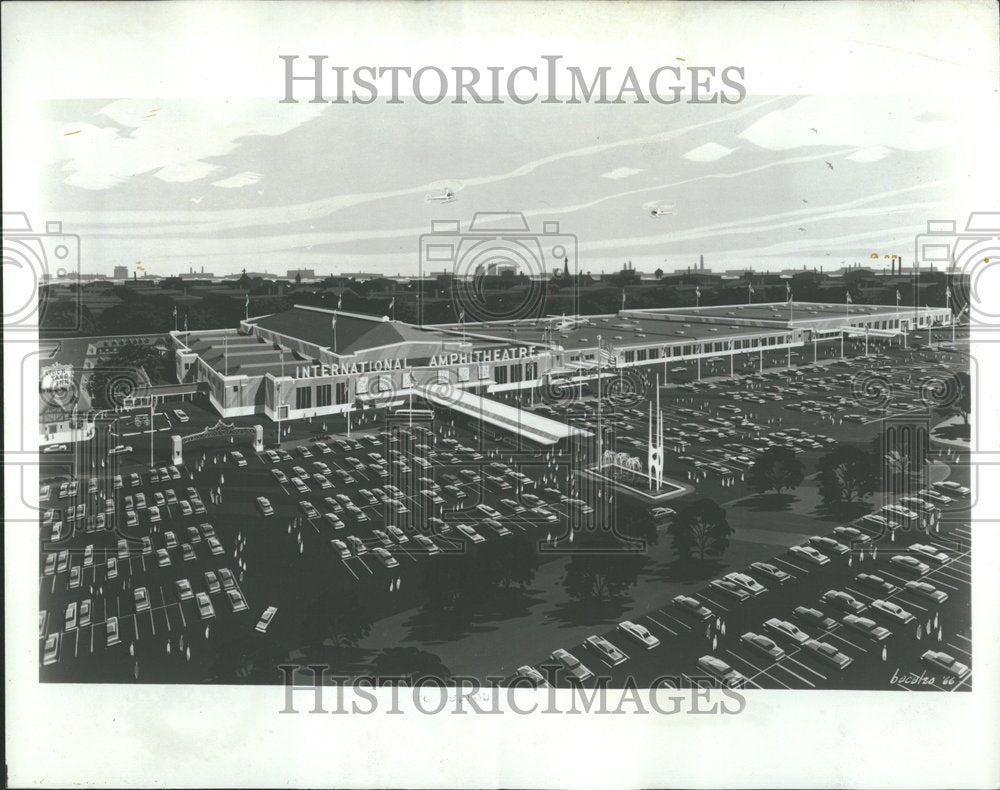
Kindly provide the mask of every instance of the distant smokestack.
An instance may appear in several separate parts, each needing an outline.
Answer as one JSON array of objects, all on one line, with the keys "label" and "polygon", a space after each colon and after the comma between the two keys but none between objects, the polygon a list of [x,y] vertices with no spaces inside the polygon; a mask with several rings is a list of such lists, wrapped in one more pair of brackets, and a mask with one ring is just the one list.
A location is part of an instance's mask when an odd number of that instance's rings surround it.
[{"label": "distant smokestack", "polygon": [[704,270],[704,258],[703,254],[699,256],[699,269]]}]

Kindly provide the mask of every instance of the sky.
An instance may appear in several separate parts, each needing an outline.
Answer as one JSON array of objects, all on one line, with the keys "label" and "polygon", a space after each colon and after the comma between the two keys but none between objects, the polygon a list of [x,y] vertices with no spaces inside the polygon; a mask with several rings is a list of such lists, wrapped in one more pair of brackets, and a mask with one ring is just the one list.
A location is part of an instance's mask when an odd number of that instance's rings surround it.
[{"label": "sky", "polygon": [[[463,233],[476,211],[523,212],[531,232],[542,233],[544,222],[558,221],[560,233],[575,238],[579,271],[618,270],[626,260],[642,271],[673,270],[696,264],[701,254],[710,269],[831,267],[895,253],[912,259],[913,239],[929,219],[960,218],[967,164],[967,111],[960,99],[912,96],[751,96],[736,105],[420,105],[351,105],[281,104],[272,99],[171,99],[81,100],[50,103],[43,185],[50,213],[83,238],[82,270],[110,273],[114,265],[139,266],[147,273],[263,271],[304,268],[323,273],[363,271],[406,275],[448,267],[420,261],[421,237],[437,219],[459,219]],[[445,205],[431,199],[447,189],[456,197]]]}]

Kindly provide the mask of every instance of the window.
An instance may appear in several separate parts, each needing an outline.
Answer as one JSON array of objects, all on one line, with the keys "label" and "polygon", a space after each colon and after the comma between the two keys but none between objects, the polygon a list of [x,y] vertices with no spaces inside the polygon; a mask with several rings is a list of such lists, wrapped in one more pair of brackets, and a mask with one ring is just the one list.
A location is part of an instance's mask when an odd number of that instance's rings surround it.
[{"label": "window", "polygon": [[316,403],[317,407],[326,407],[332,405],[332,385],[329,384],[325,385],[321,385],[316,388]]},{"label": "window", "polygon": [[346,382],[338,382],[336,385],[336,403],[341,404],[346,403],[348,399],[348,391]]},{"label": "window", "polygon": [[458,368],[458,378],[459,382],[468,382],[470,379],[470,370],[468,366],[463,366]]},{"label": "window", "polygon": [[479,377],[481,380],[490,378],[490,370],[488,365],[479,365]]},{"label": "window", "polygon": [[494,375],[495,381],[499,384],[505,384],[508,380],[508,367],[499,365],[494,368]]},{"label": "window", "polygon": [[312,391],[311,387],[298,387],[295,391],[295,400],[296,404],[295,408],[299,410],[311,408],[312,404]]},{"label": "window", "polygon": [[519,382],[523,380],[523,366],[518,363],[511,365],[510,369],[511,371],[511,382]]}]

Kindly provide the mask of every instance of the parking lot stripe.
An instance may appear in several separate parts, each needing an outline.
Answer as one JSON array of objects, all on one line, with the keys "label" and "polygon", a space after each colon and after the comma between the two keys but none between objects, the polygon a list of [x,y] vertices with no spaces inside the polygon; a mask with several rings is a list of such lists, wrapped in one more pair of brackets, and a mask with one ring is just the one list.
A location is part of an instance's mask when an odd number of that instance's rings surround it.
[{"label": "parking lot stripe", "polygon": [[955,633],[957,634],[954,635],[958,638],[962,639],[967,642],[971,645],[971,639],[970,639],[962,634]]},{"label": "parking lot stripe", "polygon": [[709,602],[721,609],[728,612],[730,608],[724,605],[718,602],[713,598],[707,595],[705,591],[700,592],[700,596],[705,599]]},{"label": "parking lot stripe", "polygon": [[945,644],[971,658],[971,653],[951,643],[946,641]]},{"label": "parking lot stripe", "polygon": [[775,556],[774,561],[782,564],[789,567],[793,568],[803,574],[808,574],[809,570],[796,565],[781,558]]},{"label": "parking lot stripe", "polygon": [[679,619],[663,609],[658,609],[658,613],[671,620],[678,625],[688,631],[694,630],[691,625]]},{"label": "parking lot stripe", "polygon": [[[804,670],[809,672],[819,677],[824,680],[828,680],[827,676],[810,667],[794,658],[792,654],[786,655],[786,660],[795,664]],[[795,650],[796,653],[801,651]]]},{"label": "parking lot stripe", "polygon": [[724,651],[737,660],[752,668],[757,673],[747,680],[753,684],[760,688],[759,684],[753,682],[755,678],[763,674],[786,689],[792,688],[774,677],[764,670],[758,667],[751,662],[735,653],[726,647]]},{"label": "parking lot stripe", "polygon": [[660,622],[650,615],[645,616],[651,621],[670,633],[676,636],[679,634],[674,631],[667,626]]},{"label": "parking lot stripe", "polygon": [[792,670],[783,663],[784,659],[782,659],[773,665],[773,668],[781,669],[785,672],[793,676],[802,682],[805,683],[812,688],[816,688],[815,684]]},{"label": "parking lot stripe", "polygon": [[835,631],[831,630],[827,631],[827,635],[845,643],[861,651],[866,653],[870,652],[868,649],[860,645],[856,644],[834,632]]}]

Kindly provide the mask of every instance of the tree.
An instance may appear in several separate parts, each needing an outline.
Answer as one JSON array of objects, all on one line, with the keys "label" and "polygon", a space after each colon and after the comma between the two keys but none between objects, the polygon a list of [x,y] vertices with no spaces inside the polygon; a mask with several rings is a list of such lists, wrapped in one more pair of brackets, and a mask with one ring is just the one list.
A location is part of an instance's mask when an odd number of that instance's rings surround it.
[{"label": "tree", "polygon": [[334,594],[331,590],[319,596],[306,606],[300,628],[302,638],[305,644],[318,647],[330,640],[336,648],[355,647],[359,641],[370,633],[372,626],[372,619],[355,591]]},{"label": "tree", "polygon": [[533,541],[527,534],[514,534],[494,545],[491,552],[479,554],[485,567],[485,574],[493,584],[501,586],[507,591],[513,584],[523,586],[529,584],[534,578],[538,563],[538,555]]},{"label": "tree", "polygon": [[451,679],[451,672],[436,654],[413,647],[384,648],[373,660],[371,666],[371,674],[377,678],[402,677],[411,685],[425,678],[434,678],[444,683]]},{"label": "tree", "polygon": [[679,560],[686,561],[691,559],[692,553],[696,554],[699,561],[703,563],[707,556],[721,556],[729,546],[729,536],[735,532],[728,522],[725,510],[711,499],[704,499],[690,504],[678,513],[668,528],[667,533],[672,539],[672,547],[675,555]]},{"label": "tree", "polygon": [[664,272],[665,271],[661,268],[657,268],[654,273],[656,279],[658,280],[662,279]]},{"label": "tree", "polygon": [[818,467],[819,492],[825,504],[860,501],[874,492],[881,481],[881,470],[878,456],[873,452],[854,445],[840,445],[820,459]]},{"label": "tree", "polygon": [[619,541],[607,533],[599,533],[580,548],[589,549],[587,553],[574,554],[567,565],[563,585],[570,597],[578,601],[608,602],[621,597],[636,583],[644,558],[635,552],[631,552]]},{"label": "tree", "polygon": [[460,617],[468,617],[473,613],[478,605],[488,597],[492,584],[489,578],[483,573],[474,553],[454,554],[449,553],[436,557],[435,568],[424,577],[421,584],[425,599],[425,606],[428,610],[450,614]]},{"label": "tree", "polygon": [[760,494],[771,489],[780,494],[783,489],[792,489],[798,486],[804,478],[804,469],[791,450],[785,447],[773,447],[764,451],[756,460],[754,464],[747,473],[747,484]]},{"label": "tree", "polygon": [[301,273],[296,271],[295,280],[296,285],[302,284],[301,283]]}]

